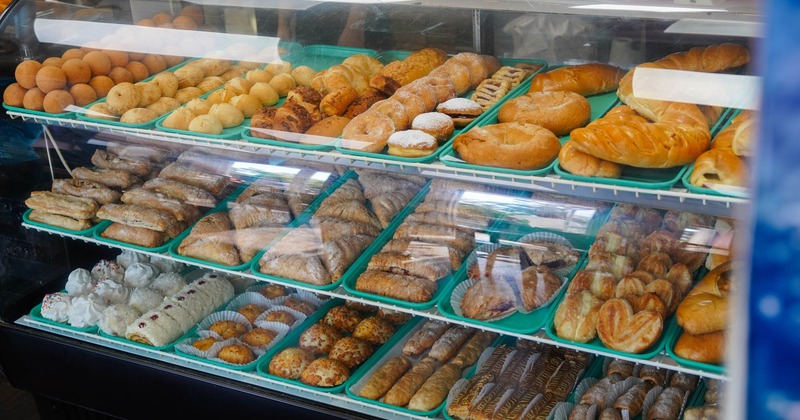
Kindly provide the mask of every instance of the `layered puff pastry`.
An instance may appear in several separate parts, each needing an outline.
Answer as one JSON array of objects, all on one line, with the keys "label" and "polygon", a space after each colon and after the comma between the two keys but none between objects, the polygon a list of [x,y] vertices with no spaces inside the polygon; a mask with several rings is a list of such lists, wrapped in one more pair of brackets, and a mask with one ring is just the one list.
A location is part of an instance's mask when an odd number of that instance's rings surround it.
[{"label": "layered puff pastry", "polygon": [[199,220],[178,247],[177,251],[181,255],[230,266],[236,266],[242,264],[239,252],[234,243],[234,230],[227,211],[220,211],[211,214]]}]

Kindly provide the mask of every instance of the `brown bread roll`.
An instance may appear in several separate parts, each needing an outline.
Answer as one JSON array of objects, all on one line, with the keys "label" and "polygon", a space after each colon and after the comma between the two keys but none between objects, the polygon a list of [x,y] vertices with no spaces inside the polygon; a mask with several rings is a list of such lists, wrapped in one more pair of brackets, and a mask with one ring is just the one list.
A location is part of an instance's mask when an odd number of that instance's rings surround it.
[{"label": "brown bread roll", "polygon": [[434,372],[438,364],[436,360],[430,357],[426,357],[402,376],[384,396],[384,402],[388,404],[402,407],[408,404],[411,398]]},{"label": "brown bread roll", "polygon": [[619,68],[605,64],[596,63],[561,67],[535,76],[532,80],[529,92],[560,91],[568,91],[577,93],[584,96],[589,96],[617,89],[620,81],[623,76],[623,71]]}]

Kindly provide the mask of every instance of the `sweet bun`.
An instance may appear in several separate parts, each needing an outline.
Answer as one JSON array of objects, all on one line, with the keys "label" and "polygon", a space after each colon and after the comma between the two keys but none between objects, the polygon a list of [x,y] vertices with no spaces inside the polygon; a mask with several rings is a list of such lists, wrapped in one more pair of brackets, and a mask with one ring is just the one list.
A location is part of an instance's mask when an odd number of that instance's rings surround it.
[{"label": "sweet bun", "polygon": [[155,102],[145,107],[155,112],[160,116],[172,111],[181,106],[180,102],[173,98],[169,97],[163,97]]},{"label": "sweet bun", "polygon": [[156,83],[148,82],[139,82],[134,85],[137,92],[139,98],[138,107],[145,107],[159,100],[162,96],[160,87]]},{"label": "sweet bun", "polygon": [[579,65],[562,67],[537,75],[532,79],[529,92],[556,91],[569,91],[585,96],[589,96],[617,89],[624,73],[621,69],[610,65],[598,63],[591,63]]},{"label": "sweet bun", "polygon": [[218,358],[226,362],[240,365],[247,364],[254,361],[256,358],[254,353],[247,345],[241,344],[234,344],[222,348],[217,355]]},{"label": "sweet bun", "polygon": [[117,115],[122,115],[128,110],[137,106],[139,102],[138,92],[135,86],[131,83],[122,83],[114,86],[108,93],[106,100],[110,110]]},{"label": "sweet bun", "polygon": [[260,109],[261,105],[260,100],[256,96],[248,94],[240,94],[231,99],[230,104],[240,111],[241,111],[245,118],[249,118],[256,112]]},{"label": "sweet bun", "polygon": [[45,95],[39,88],[35,87],[26,92],[23,97],[23,106],[25,109],[43,111],[43,103]]},{"label": "sweet bun", "polygon": [[3,97],[3,102],[7,105],[17,107],[23,107],[23,99],[25,94],[27,90],[17,83],[13,83],[4,90]]},{"label": "sweet bun", "polygon": [[589,120],[591,113],[591,107],[587,99],[579,94],[567,91],[554,91],[550,92],[532,92],[510,100],[503,104],[498,113],[498,120],[502,123],[515,121],[536,124],[552,131],[558,136],[568,135],[571,130],[585,125]]},{"label": "sweet bun", "polygon": [[436,138],[426,132],[418,130],[404,130],[393,133],[388,140],[388,154],[396,156],[409,157],[421,157],[430,155],[436,150],[438,142]]},{"label": "sweet bun", "polygon": [[175,95],[174,98],[183,104],[184,104],[193,99],[200,97],[204,92],[198,88],[194,87],[187,87],[178,90]]},{"label": "sweet bun", "polygon": [[109,120],[117,120],[117,118],[112,111],[111,111],[106,103],[97,103],[88,108],[86,115],[91,118]]},{"label": "sweet bun", "polygon": [[136,81],[143,80],[149,76],[149,72],[146,66],[140,62],[136,61],[130,61],[125,67],[133,76]]},{"label": "sweet bun", "polygon": [[558,155],[561,145],[556,136],[549,130],[534,124],[513,122],[490,125],[485,127],[475,127],[455,138],[453,147],[462,159],[473,164],[521,170],[529,170],[540,169],[550,164]]},{"label": "sweet bun", "polygon": [[204,71],[200,68],[196,66],[192,65],[187,65],[176,70],[173,74],[177,77],[178,81],[178,89],[189,87],[193,87],[197,85],[202,81],[205,76]]},{"label": "sweet bun", "polygon": [[123,67],[115,67],[108,73],[108,77],[112,79],[115,84],[126,82],[133,83],[136,81],[133,75],[130,71]]},{"label": "sweet bun", "polygon": [[17,65],[15,72],[15,78],[18,84],[26,89],[30,89],[36,87],[36,77],[38,72],[44,66],[36,60],[26,60]]},{"label": "sweet bun", "polygon": [[311,80],[317,75],[317,71],[307,66],[298,66],[292,70],[290,74],[295,81],[297,85],[306,86],[311,86]]},{"label": "sweet bun", "polygon": [[454,131],[454,122],[449,116],[438,112],[429,112],[418,115],[414,118],[411,125],[412,130],[420,130],[427,133],[435,138],[440,143],[450,138]]},{"label": "sweet bun", "polygon": [[67,50],[62,54],[61,58],[66,61],[67,60],[75,58],[80,59],[84,57],[86,55],[87,51],[85,51],[79,48],[72,48]]},{"label": "sweet bun", "polygon": [[69,90],[70,95],[72,96],[76,105],[82,107],[91,103],[98,99],[97,95],[95,91],[90,85],[84,83],[80,83],[72,86]]},{"label": "sweet bun", "polygon": [[288,379],[296,379],[300,378],[301,374],[314,359],[312,355],[304,350],[299,348],[287,348],[279,353],[270,361],[268,369],[269,374]]},{"label": "sweet bun", "polygon": [[147,54],[141,61],[148,69],[149,74],[155,74],[165,70],[167,66],[165,59],[161,56],[156,54]]},{"label": "sweet bun", "polygon": [[218,76],[211,76],[203,78],[199,83],[195,86],[205,92],[209,92],[225,84],[225,80]]},{"label": "sweet bun", "polygon": [[59,57],[50,57],[46,59],[41,63],[42,66],[46,65],[50,65],[61,68],[66,60],[63,59]]},{"label": "sweet bun", "polygon": [[212,106],[209,111],[209,115],[214,116],[221,123],[224,128],[229,128],[237,126],[243,123],[244,119],[244,114],[233,105],[225,103],[211,105]]},{"label": "sweet bun", "polygon": [[464,98],[455,98],[439,104],[436,108],[436,111],[447,115],[451,117],[456,128],[457,127],[464,127],[468,125],[483,113],[481,105],[474,101]]},{"label": "sweet bun", "polygon": [[72,96],[66,90],[54,90],[49,92],[48,92],[43,100],[43,108],[45,112],[56,114],[68,112],[67,107],[75,104]]},{"label": "sweet bun", "polygon": [[59,68],[52,66],[42,66],[36,74],[35,81],[36,79],[36,85],[42,92],[47,93],[54,90],[65,89],[67,82],[66,74]]},{"label": "sweet bun", "polygon": [[109,57],[103,53],[99,51],[90,51],[83,56],[83,60],[90,68],[93,76],[104,75],[108,75],[112,68],[111,61]]},{"label": "sweet bun", "polygon": [[120,122],[130,124],[136,124],[148,122],[158,118],[158,113],[150,109],[138,107],[137,108],[133,108],[125,112],[120,118]]},{"label": "sweet bun", "polygon": [[276,104],[280,99],[278,93],[269,83],[263,82],[255,82],[248,93],[258,98],[262,106],[270,106]]},{"label": "sweet bun", "polygon": [[195,98],[185,104],[185,107],[190,110],[196,115],[202,115],[207,114],[210,110],[213,104],[205,99],[201,98]]},{"label": "sweet bun", "polygon": [[159,12],[153,16],[152,21],[155,26],[160,26],[166,23],[170,23],[172,20],[172,16],[169,14],[165,12]]},{"label": "sweet bun", "polygon": [[172,73],[168,72],[164,72],[157,75],[153,78],[151,82],[156,84],[159,88],[161,92],[161,97],[168,97],[173,98],[175,95],[179,87],[179,81],[177,77]]},{"label": "sweet bun", "polygon": [[249,80],[255,83],[262,82],[267,83],[275,76],[271,72],[261,69],[255,69],[247,72],[245,77]]},{"label": "sweet bun", "polygon": [[237,95],[248,94],[254,83],[254,82],[244,78],[236,78],[232,79],[225,83],[225,89],[231,90],[233,92]]},{"label": "sweet bun", "polygon": [[80,59],[71,59],[66,61],[61,65],[61,69],[65,74],[68,83],[71,85],[79,83],[88,83],[91,79],[92,76],[91,69],[87,63]]},{"label": "sweet bun", "polygon": [[220,75],[219,75],[223,80],[227,81],[234,80],[241,77],[241,76],[245,75],[248,69],[242,66],[233,66],[228,70]]},{"label": "sweet bun", "polygon": [[163,120],[162,125],[167,128],[187,131],[191,122],[192,122],[197,115],[189,109],[185,107],[182,107],[177,109],[170,114]]},{"label": "sweet bun", "polygon": [[277,75],[285,73],[290,73],[292,69],[292,64],[287,61],[279,60],[269,63],[265,68],[265,70],[273,74],[273,75]]},{"label": "sweet bun", "polygon": [[345,126],[349,123],[350,119],[342,116],[331,116],[326,118],[325,118],[316,123],[307,130],[305,134],[319,136],[330,137],[335,138],[341,136]]},{"label": "sweet bun", "polygon": [[290,90],[296,87],[296,83],[289,73],[282,73],[276,75],[268,82],[273,89],[282,97],[286,96]]},{"label": "sweet bun", "polygon": [[95,76],[89,81],[89,85],[93,88],[98,98],[106,97],[111,88],[113,88],[115,84],[113,80],[107,76]]},{"label": "sweet bun", "polygon": [[211,115],[201,115],[192,119],[188,126],[188,130],[194,132],[206,134],[217,135],[221,134],[224,128],[221,122],[215,117]]},{"label": "sweet bun", "polygon": [[177,29],[192,30],[197,29],[197,24],[191,17],[187,16],[177,16],[172,22],[173,27]]}]

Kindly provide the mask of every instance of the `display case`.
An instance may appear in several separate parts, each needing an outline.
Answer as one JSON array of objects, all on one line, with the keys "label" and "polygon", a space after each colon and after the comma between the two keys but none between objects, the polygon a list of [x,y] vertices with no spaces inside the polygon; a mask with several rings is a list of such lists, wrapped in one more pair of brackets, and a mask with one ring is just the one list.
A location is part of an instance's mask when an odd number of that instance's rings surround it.
[{"label": "display case", "polygon": [[0,295],[0,360],[11,384],[42,398],[118,417],[177,415],[250,415],[267,411],[280,415],[401,418],[589,418],[595,414],[679,418],[692,407],[719,408],[718,390],[731,379],[724,337],[739,324],[708,304],[727,305],[728,295],[746,281],[732,250],[739,211],[749,205],[749,164],[754,150],[758,80],[749,47],[762,30],[760,5],[748,1],[674,2],[403,2],[62,2],[14,1],[2,14],[5,131],[0,158],[4,211]]}]

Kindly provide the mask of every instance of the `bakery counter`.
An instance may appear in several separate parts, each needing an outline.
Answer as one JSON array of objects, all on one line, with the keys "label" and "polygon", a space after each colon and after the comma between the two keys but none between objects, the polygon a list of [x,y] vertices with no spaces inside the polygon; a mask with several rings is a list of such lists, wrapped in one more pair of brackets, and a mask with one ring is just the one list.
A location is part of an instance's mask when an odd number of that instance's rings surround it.
[{"label": "bakery counter", "polygon": [[260,144],[237,140],[213,139],[185,134],[124,127],[71,119],[58,118],[8,111],[10,116],[42,124],[50,124],[82,129],[123,136],[132,136],[188,146],[197,146],[225,151],[256,153],[278,159],[290,158],[337,164],[357,168],[369,168],[392,172],[418,174],[423,176],[467,181],[525,190],[548,192],[597,200],[629,203],[651,207],[687,211],[729,217],[733,215],[736,208],[749,203],[749,198],[708,194],[691,191],[679,183],[669,189],[660,190],[646,189],[630,186],[597,183],[580,180],[565,179],[555,173],[542,176],[517,174],[445,165],[439,161],[427,162],[406,162],[375,156],[347,154],[334,150],[302,150],[270,144]]},{"label": "bakery counter", "polygon": [[[362,303],[382,308],[471,327],[537,342],[549,344],[558,347],[577,350],[603,356],[632,361],[640,364],[666,368],[670,370],[694,374],[704,377],[727,380],[727,374],[681,365],[662,350],[648,359],[642,359],[637,355],[630,355],[601,348],[588,348],[567,342],[555,340],[545,333],[544,329],[531,333],[516,332],[487,323],[446,316],[436,307],[428,309],[416,309],[406,306],[400,306],[383,301],[363,298],[350,293],[342,286],[326,290],[300,282],[294,282],[290,286],[300,290],[306,290],[314,293]],[[141,351],[141,346],[129,345],[95,335],[76,332],[38,322],[27,315],[17,320],[20,324],[79,339],[88,338],[90,342],[103,345],[108,344],[114,348],[137,353]],[[116,248],[125,248],[121,246],[115,246],[91,237],[79,236],[40,226],[23,223],[25,227],[66,237],[85,242]],[[233,275],[262,281],[271,282],[270,280],[250,272],[235,271],[222,268],[218,265],[198,261],[191,262],[191,265]],[[186,262],[171,255],[138,250],[138,254],[145,254],[184,263]],[[202,366],[216,372],[219,367],[206,363],[181,361],[181,363],[189,363],[193,366]],[[253,381],[250,374],[232,373],[237,380],[240,375],[247,382]],[[171,357],[157,351],[145,351],[146,355],[152,353],[152,357]]]}]

